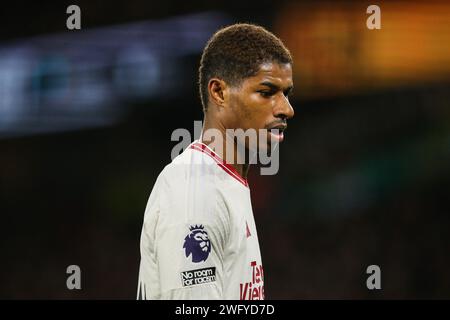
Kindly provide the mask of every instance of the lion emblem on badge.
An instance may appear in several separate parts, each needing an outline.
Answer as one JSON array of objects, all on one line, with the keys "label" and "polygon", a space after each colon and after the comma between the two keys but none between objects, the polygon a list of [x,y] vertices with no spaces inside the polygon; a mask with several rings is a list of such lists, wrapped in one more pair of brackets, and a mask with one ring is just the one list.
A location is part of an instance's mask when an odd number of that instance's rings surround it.
[{"label": "lion emblem on badge", "polygon": [[207,233],[203,225],[191,225],[189,228],[190,232],[185,238],[183,247],[185,250],[185,254],[187,258],[192,254],[192,262],[197,263],[202,261],[206,261],[208,257],[211,250],[211,246],[209,238]]}]

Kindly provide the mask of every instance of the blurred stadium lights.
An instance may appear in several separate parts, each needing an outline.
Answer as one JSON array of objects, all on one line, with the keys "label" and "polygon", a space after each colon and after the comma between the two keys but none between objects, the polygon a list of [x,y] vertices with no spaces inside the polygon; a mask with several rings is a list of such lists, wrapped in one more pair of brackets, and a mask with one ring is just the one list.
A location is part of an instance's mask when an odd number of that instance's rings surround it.
[{"label": "blurred stadium lights", "polygon": [[145,21],[121,25],[41,36],[0,45],[0,137],[46,132],[70,130],[107,125],[116,122],[126,111],[126,103],[144,101],[163,96],[170,90],[176,89],[183,81],[168,81],[167,77],[176,73],[178,77],[191,76],[182,74],[184,69],[179,68],[182,57],[200,53],[205,43],[214,31],[223,25],[229,23],[229,18],[225,14],[214,12],[205,12],[155,21]]},{"label": "blurred stadium lights", "polygon": [[368,30],[366,24],[368,3],[363,1],[346,1],[288,2],[278,14],[274,26],[275,32],[280,35],[294,55],[294,82],[302,89],[294,92],[298,97],[311,98],[327,96],[338,96],[357,93],[362,93],[380,89],[445,81],[450,78],[450,1],[406,1],[393,0],[381,3],[381,30]]}]

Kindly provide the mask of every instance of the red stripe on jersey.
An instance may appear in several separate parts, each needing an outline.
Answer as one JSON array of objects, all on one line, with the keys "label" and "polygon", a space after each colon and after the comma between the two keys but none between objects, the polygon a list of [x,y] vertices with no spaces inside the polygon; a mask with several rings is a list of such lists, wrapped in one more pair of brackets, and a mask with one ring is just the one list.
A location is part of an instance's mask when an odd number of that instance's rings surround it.
[{"label": "red stripe on jersey", "polygon": [[248,188],[248,184],[247,180],[240,176],[240,175],[233,166],[232,166],[224,161],[213,151],[206,145],[202,143],[198,142],[196,142],[189,147],[192,149],[197,150],[202,152],[208,155],[223,169],[231,176],[240,182]]}]

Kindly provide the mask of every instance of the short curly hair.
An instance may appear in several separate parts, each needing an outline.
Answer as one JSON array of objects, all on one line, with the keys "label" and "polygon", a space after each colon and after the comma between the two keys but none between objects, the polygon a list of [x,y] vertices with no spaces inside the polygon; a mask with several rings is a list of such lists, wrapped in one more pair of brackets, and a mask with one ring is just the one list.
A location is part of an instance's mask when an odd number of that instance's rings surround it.
[{"label": "short curly hair", "polygon": [[293,64],[292,56],[281,40],[261,26],[244,23],[238,23],[223,28],[217,31],[209,40],[204,48],[200,63],[199,72],[199,91],[204,113],[206,113],[209,101],[208,92],[208,83],[211,78],[217,77],[234,86],[240,85],[243,79],[256,75],[262,63],[273,62],[284,64]]}]

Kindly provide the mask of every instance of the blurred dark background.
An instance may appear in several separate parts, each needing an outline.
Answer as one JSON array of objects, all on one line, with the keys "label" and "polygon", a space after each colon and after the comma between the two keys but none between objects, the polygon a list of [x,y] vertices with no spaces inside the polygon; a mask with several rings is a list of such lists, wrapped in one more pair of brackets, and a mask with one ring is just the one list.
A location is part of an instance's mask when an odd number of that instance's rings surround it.
[{"label": "blurred dark background", "polygon": [[[266,295],[270,299],[361,298],[377,299],[448,298],[450,294],[449,214],[450,166],[450,3],[442,1],[381,1],[381,30],[366,29],[367,7],[373,3],[362,1],[283,1],[216,2],[200,1],[92,1],[2,4],[0,38],[0,206],[1,218],[0,299],[134,299],[136,295],[139,259],[139,240],[145,206],[156,177],[170,160],[172,131],[178,128],[194,129],[194,120],[203,120],[197,89],[197,69],[203,45],[216,29],[235,22],[257,22],[280,36],[294,55],[295,91],[291,101],[296,111],[281,149],[280,170],[276,176],[260,176],[254,167],[249,181],[265,271]],[[82,291],[66,289],[67,265],[79,265],[82,271]],[[71,3],[81,7],[81,30],[69,31],[66,27],[66,9]],[[368,291],[366,268],[371,264],[380,265],[382,290]]]}]

